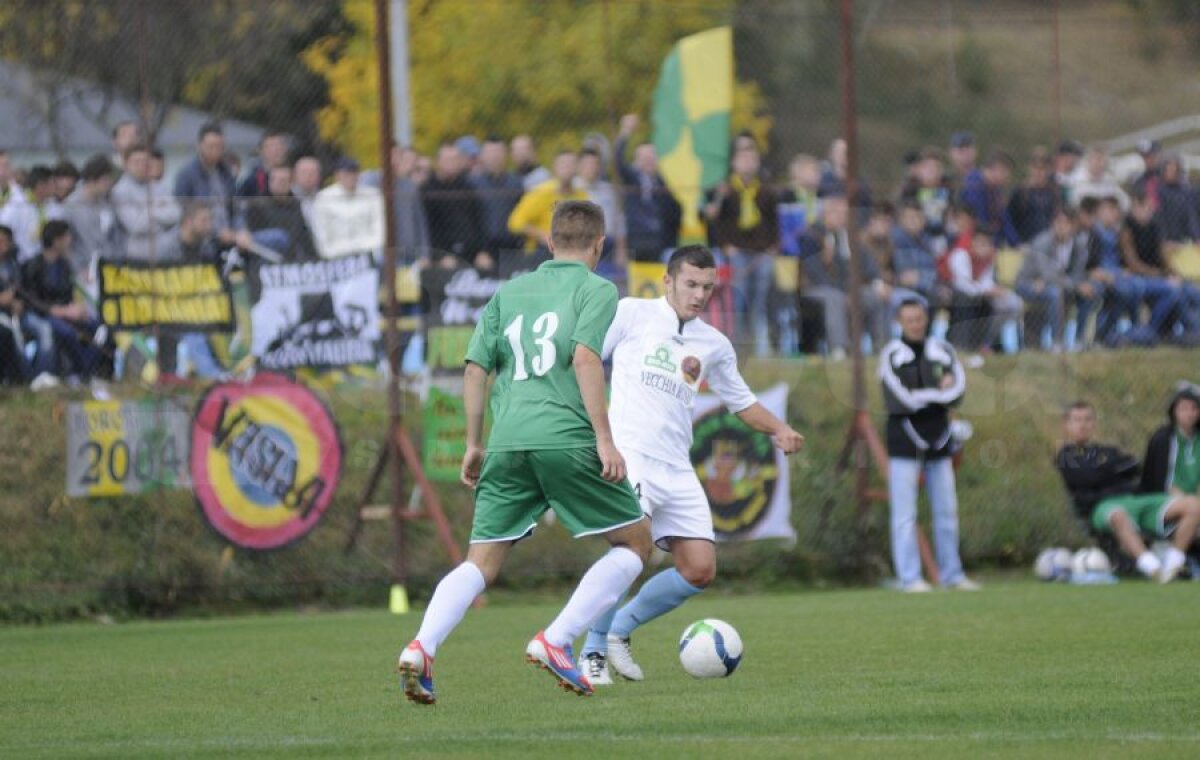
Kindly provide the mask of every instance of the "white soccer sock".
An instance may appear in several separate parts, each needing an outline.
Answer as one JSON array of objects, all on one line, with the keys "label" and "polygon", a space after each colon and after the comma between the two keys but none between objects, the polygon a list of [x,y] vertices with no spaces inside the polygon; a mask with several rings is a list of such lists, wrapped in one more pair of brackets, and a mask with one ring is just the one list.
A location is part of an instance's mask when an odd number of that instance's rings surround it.
[{"label": "white soccer sock", "polygon": [[641,572],[643,563],[636,553],[626,547],[614,547],[591,566],[558,616],[544,631],[545,640],[552,645],[561,647],[569,644],[601,614],[613,606]]},{"label": "white soccer sock", "polygon": [[420,628],[415,638],[430,657],[435,656],[437,648],[460,622],[471,604],[487,585],[479,567],[470,562],[464,561],[440,581],[431,598]]},{"label": "white soccer sock", "polygon": [[1145,551],[1137,558],[1136,563],[1138,570],[1148,577],[1151,577],[1161,569],[1161,564],[1157,557],[1150,551]]},{"label": "white soccer sock", "polygon": [[1171,546],[1166,551],[1163,563],[1164,571],[1172,574],[1182,568],[1186,561],[1186,555],[1175,546]]}]

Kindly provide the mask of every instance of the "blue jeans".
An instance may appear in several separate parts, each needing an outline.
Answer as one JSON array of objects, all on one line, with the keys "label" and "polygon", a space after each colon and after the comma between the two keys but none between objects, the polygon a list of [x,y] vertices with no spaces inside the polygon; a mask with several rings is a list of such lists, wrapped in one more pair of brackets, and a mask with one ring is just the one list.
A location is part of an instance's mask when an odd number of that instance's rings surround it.
[{"label": "blue jeans", "polygon": [[1050,327],[1052,345],[1062,346],[1063,340],[1063,321],[1065,308],[1062,289],[1056,285],[1045,283],[1041,291],[1036,291],[1031,285],[1025,284],[1018,286],[1017,293],[1028,304],[1033,307],[1029,315],[1037,318],[1030,320],[1037,328],[1036,332],[1027,334],[1026,342],[1030,347],[1042,348],[1041,326]]},{"label": "blue jeans", "polygon": [[733,285],[735,292],[735,307],[738,311],[738,342],[745,343],[752,340],[756,356],[765,356],[769,353],[768,298],[774,275],[774,256],[769,253],[736,250],[731,257]]},{"label": "blue jeans", "polygon": [[99,321],[90,319],[73,323],[50,315],[49,320],[56,345],[66,353],[74,372],[84,380],[90,380],[101,355],[99,348],[92,342],[91,337],[101,325]]},{"label": "blue jeans", "polygon": [[37,346],[32,365],[31,371],[34,377],[44,373],[54,373],[56,361],[56,354],[53,329],[49,318],[41,315],[26,311],[21,316],[21,327],[26,340],[32,339]]},{"label": "blue jeans", "polygon": [[[1076,321],[1074,343],[1074,349],[1080,349],[1084,347],[1088,320],[1093,311],[1103,304],[1106,287],[1104,283],[1097,281],[1090,281],[1094,293],[1093,297],[1087,297],[1076,291],[1074,295],[1076,310]],[[1099,339],[1103,338],[1098,328],[1095,335]]]},{"label": "blue jeans", "polygon": [[921,565],[916,532],[917,504],[921,472],[925,474],[927,490],[932,509],[935,549],[942,584],[949,586],[961,582],[964,577],[958,546],[959,541],[955,476],[950,457],[924,461],[891,457],[889,467],[890,530],[894,569],[902,586],[907,586],[921,579]]}]

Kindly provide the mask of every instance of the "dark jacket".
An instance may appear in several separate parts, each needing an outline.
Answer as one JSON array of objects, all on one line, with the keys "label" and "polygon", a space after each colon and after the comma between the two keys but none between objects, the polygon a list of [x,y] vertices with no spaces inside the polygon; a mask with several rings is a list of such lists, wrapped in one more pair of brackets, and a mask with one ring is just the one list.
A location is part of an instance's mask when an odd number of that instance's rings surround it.
[{"label": "dark jacket", "polygon": [[755,198],[760,217],[759,225],[748,229],[740,229],[739,220],[741,211],[739,194],[726,185],[723,192],[717,188],[710,189],[705,196],[706,205],[719,198],[720,202],[716,219],[709,221],[709,232],[713,245],[720,247],[730,246],[736,249],[751,252],[764,252],[779,246],[778,208],[779,196],[764,180],[760,180],[760,187]]},{"label": "dark jacket", "polygon": [[243,198],[249,198],[269,195],[268,172],[261,162],[256,160],[252,165],[248,173],[236,187],[236,196]]},{"label": "dark jacket", "polygon": [[467,264],[472,264],[476,253],[483,249],[483,213],[479,198],[465,173],[445,181],[435,175],[431,177],[422,189],[422,194],[433,257],[438,258],[447,253],[455,255]]},{"label": "dark jacket", "polygon": [[[800,257],[805,277],[805,287],[832,287],[848,293],[850,289],[850,263],[848,259],[850,243],[847,238],[845,250],[837,250],[843,245],[834,239],[834,235],[827,232],[822,223],[817,223],[808,229],[800,242]],[[873,255],[859,250],[858,262],[863,285],[868,285],[881,277],[880,269]],[[828,264],[822,254],[827,246],[833,248],[832,259]],[[849,232],[843,232],[842,236],[848,238]]]},{"label": "dark jacket", "polygon": [[1159,206],[1156,217],[1167,241],[1180,242],[1200,238],[1200,218],[1194,205],[1192,188],[1182,183],[1169,184],[1165,182],[1159,187]]},{"label": "dark jacket", "polygon": [[22,293],[32,297],[37,302],[28,304],[34,311],[43,312],[43,307],[67,305],[74,300],[74,274],[68,258],[62,257],[50,264],[43,255],[39,254],[25,263],[21,273],[21,283]]},{"label": "dark jacket", "polygon": [[221,187],[214,187],[209,175],[197,156],[181,169],[175,178],[174,193],[178,202],[182,203],[190,199],[216,198],[223,195],[224,201],[222,209],[225,215],[225,219],[231,223],[233,219],[233,198],[235,194],[235,179],[225,163],[217,164],[216,173]]},{"label": "dark jacket", "polygon": [[1091,444],[1082,446],[1069,444],[1062,447],[1056,455],[1055,464],[1073,501],[1076,514],[1084,520],[1090,519],[1093,510],[1100,501],[1111,496],[1134,493],[1138,486],[1139,467],[1136,458],[1116,447]]},{"label": "dark jacket", "polygon": [[659,173],[647,178],[625,159],[629,138],[619,137],[616,142],[614,152],[618,165],[626,222],[626,236],[628,247],[635,251],[659,253],[678,244],[678,236],[682,215],[682,208]]},{"label": "dark jacket", "polygon": [[1138,490],[1142,493],[1165,493],[1170,487],[1173,479],[1179,438],[1176,434],[1175,408],[1181,400],[1187,399],[1200,404],[1200,390],[1191,385],[1182,388],[1173,396],[1167,411],[1168,422],[1156,430],[1149,439],[1143,464],[1142,476]]},{"label": "dark jacket", "polygon": [[246,218],[246,225],[251,233],[269,229],[282,230],[288,237],[288,250],[280,251],[287,261],[312,260],[317,258],[313,237],[305,219],[298,199],[290,195],[281,197],[273,196],[256,197],[247,201]]},{"label": "dark jacket", "polygon": [[[965,388],[965,373],[952,347],[944,341],[931,336],[918,344],[900,338],[894,339],[885,345],[879,356],[879,371],[888,418],[887,425],[887,442],[889,455],[896,458],[929,460],[943,458],[951,454],[950,409],[961,401]],[[942,378],[948,375],[955,379],[947,389],[940,389]]]},{"label": "dark jacket", "polygon": [[521,251],[524,246],[524,239],[509,232],[507,225],[510,216],[524,192],[523,182],[515,173],[505,172],[497,176],[485,172],[471,177],[470,182],[477,193],[482,213],[483,233],[483,242],[487,249],[494,254],[504,250]]},{"label": "dark jacket", "polygon": [[1005,214],[1004,237],[1007,244],[1014,247],[1029,242],[1041,233],[1049,228],[1060,203],[1060,193],[1055,185],[1048,184],[1041,187],[1019,187],[1010,197]]}]

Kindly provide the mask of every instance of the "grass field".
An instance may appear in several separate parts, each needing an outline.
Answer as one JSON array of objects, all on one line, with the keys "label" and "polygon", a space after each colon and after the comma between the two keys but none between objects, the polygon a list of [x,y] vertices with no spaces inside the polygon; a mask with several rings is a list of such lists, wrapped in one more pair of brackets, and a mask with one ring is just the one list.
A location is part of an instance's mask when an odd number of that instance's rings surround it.
[{"label": "grass field", "polygon": [[[872,590],[736,597],[707,595],[638,633],[634,643],[649,677],[643,684],[619,683],[588,699],[563,694],[546,674],[522,663],[523,643],[554,613],[555,604],[503,599],[472,613],[440,652],[436,674],[441,703],[432,709],[403,702],[393,675],[394,656],[415,630],[418,616],[394,617],[382,612],[321,613],[111,625],[82,624],[0,630],[0,757],[139,756],[446,756],[578,757],[642,755],[652,757],[920,756],[925,757],[1034,756],[1193,757],[1200,753],[1200,688],[1195,657],[1200,629],[1199,585],[1183,582],[1165,588],[1131,580],[1114,587],[1066,587],[1012,581],[992,583],[980,594],[943,593],[915,596]],[[730,679],[694,682],[681,671],[673,652],[684,624],[703,616],[722,617],[739,628],[747,647],[742,668]]]}]

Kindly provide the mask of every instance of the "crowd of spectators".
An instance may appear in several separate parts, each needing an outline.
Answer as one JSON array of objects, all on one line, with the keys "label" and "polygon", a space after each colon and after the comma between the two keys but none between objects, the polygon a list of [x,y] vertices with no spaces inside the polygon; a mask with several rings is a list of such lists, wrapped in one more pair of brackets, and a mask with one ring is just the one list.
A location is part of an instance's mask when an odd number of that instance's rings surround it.
[{"label": "crowd of spectators", "polygon": [[[991,149],[981,162],[973,134],[954,132],[945,151],[929,146],[904,156],[905,178],[890,196],[860,182],[848,183],[847,143],[835,139],[824,159],[802,154],[789,160],[784,181],[772,181],[756,139],[746,133],[733,138],[726,178],[703,191],[699,209],[684,210],[664,180],[652,142],[634,139],[643,132],[637,116],[627,115],[612,142],[596,136],[554,154],[547,167],[532,137],[463,136],[440,145],[432,157],[399,145],[391,151],[395,230],[403,263],[498,273],[505,255],[539,255],[555,202],[589,198],[606,210],[608,253],[599,271],[624,285],[628,263],[661,261],[677,245],[683,218],[695,212],[719,261],[721,276],[709,319],[757,354],[821,352],[837,361],[856,344],[875,352],[892,337],[896,307],[914,298],[928,305],[946,339],[973,354],[1024,348],[1058,351],[1163,341],[1194,342],[1200,334],[1200,287],[1180,276],[1173,264],[1175,251],[1200,236],[1200,193],[1188,185],[1184,163],[1152,141],[1139,146],[1145,170],[1124,185],[1110,171],[1105,150],[1064,140],[1054,152],[1035,148],[1020,169],[1010,153]],[[162,156],[131,121],[113,129],[113,154],[92,156],[78,169],[69,162],[17,171],[0,150],[0,377],[5,383],[52,387],[64,379],[87,381],[111,371],[112,337],[94,316],[96,262],[222,261],[233,251],[292,262],[315,258],[314,209],[320,200],[380,196],[381,174],[345,157],[323,167],[317,156],[294,150],[285,134],[268,131],[244,171],[215,123],[200,130],[195,157],[168,179]],[[220,372],[203,339],[175,336],[159,342],[164,382],[173,382],[176,346],[185,345],[195,370]],[[851,335],[849,312],[854,274],[858,274],[864,334]],[[1016,251],[1021,262],[1002,276],[996,265],[1001,251]]]}]

